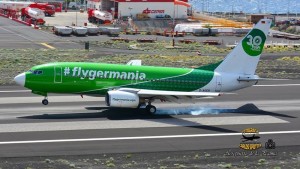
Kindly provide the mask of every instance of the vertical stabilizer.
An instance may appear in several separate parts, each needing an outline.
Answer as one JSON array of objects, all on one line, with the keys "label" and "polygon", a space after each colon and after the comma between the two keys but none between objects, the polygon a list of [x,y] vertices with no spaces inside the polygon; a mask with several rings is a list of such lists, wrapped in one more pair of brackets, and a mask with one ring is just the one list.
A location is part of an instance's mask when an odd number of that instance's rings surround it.
[{"label": "vertical stabilizer", "polygon": [[217,67],[215,71],[217,72],[230,73],[234,73],[248,75],[254,75],[257,65],[264,47],[264,44],[270,28],[271,22],[271,20],[267,19],[261,19],[254,27],[238,44],[226,57],[221,64]]}]

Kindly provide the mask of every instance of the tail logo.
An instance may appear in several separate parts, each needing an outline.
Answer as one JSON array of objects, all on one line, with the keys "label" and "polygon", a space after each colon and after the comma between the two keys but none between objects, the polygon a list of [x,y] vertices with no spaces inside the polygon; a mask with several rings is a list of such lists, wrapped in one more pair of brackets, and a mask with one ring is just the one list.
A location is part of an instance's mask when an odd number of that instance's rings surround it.
[{"label": "tail logo", "polygon": [[251,56],[255,57],[256,56],[260,55],[262,52],[265,40],[266,40],[266,36],[265,35],[261,30],[257,29],[254,29],[243,39],[242,44],[244,51]]}]

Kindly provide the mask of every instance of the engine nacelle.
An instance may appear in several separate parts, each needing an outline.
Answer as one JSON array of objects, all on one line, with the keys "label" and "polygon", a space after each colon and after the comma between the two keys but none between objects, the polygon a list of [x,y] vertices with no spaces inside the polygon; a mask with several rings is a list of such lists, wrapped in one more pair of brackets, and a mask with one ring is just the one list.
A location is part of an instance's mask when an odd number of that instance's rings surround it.
[{"label": "engine nacelle", "polygon": [[126,92],[122,91],[108,91],[107,95],[106,95],[105,99],[107,106],[114,107],[120,107],[133,108],[137,108],[139,104],[139,96],[137,94],[133,93]]}]

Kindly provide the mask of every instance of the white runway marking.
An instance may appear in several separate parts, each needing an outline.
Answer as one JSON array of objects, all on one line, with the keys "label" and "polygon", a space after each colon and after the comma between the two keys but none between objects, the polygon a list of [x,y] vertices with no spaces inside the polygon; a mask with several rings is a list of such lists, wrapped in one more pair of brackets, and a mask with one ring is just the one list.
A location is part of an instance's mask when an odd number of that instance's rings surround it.
[{"label": "white runway marking", "polygon": [[272,85],[255,85],[253,86],[260,87],[280,87],[293,86],[300,86],[300,84],[276,84]]},{"label": "white runway marking", "polygon": [[125,120],[87,121],[63,122],[56,122],[34,123],[28,123],[6,124],[0,124],[0,133],[25,132],[50,131],[84,130],[99,129],[113,129],[136,128],[146,128],[167,127],[190,126],[196,126],[207,125],[212,126],[223,125],[258,124],[264,124],[285,123],[289,123],[289,122],[278,118],[267,115],[263,115],[259,116],[242,116],[220,117],[207,117],[185,118],[176,119],[178,118],[155,119],[135,120]]},{"label": "white runway marking", "polygon": [[[128,137],[122,137],[102,138],[96,138],[76,139],[67,139],[47,140],[39,140],[19,141],[14,141],[0,142],[0,145],[19,144],[25,144],[44,143],[50,143],[69,142],[78,142],[97,141],[107,141],[126,140],[136,140],[155,139],[159,139],[178,138],[184,138],[203,137],[211,137],[230,136],[239,136],[242,134],[240,133],[218,133],[214,134],[202,134],[182,135],[175,135],[155,136],[148,136]],[[295,134],[300,133],[299,129],[295,131],[281,131],[265,132],[261,132],[258,134],[263,135],[282,134]]]},{"label": "white runway marking", "polygon": [[[80,95],[70,95],[66,96],[48,96],[49,104],[51,104],[51,102],[76,102],[93,101],[104,101],[104,97],[97,97],[83,96],[83,98],[82,99]],[[42,96],[38,97],[34,96],[36,97],[0,97],[0,104],[9,104],[26,103],[41,103],[44,97]]]},{"label": "white runway marking", "polygon": [[31,90],[13,90],[11,91],[0,91],[0,93],[18,93],[21,92],[19,93],[27,92],[31,92]]}]

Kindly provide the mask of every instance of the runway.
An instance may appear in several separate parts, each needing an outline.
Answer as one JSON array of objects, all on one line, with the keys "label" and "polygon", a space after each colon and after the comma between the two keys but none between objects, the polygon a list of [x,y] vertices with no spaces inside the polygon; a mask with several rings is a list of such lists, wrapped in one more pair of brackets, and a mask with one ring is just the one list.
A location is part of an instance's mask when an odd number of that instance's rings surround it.
[{"label": "runway", "polygon": [[285,80],[281,81],[265,81],[256,86],[238,91],[234,94],[225,95],[215,98],[201,99],[194,104],[190,103],[179,104],[173,103],[155,103],[158,109],[157,114],[153,116],[134,109],[108,109],[105,105],[103,98],[91,97],[82,97],[75,95],[49,95],[49,105],[45,106],[41,104],[42,97],[34,95],[25,89],[14,86],[0,86],[0,157],[50,156],[59,155],[77,155],[113,153],[156,152],[169,151],[208,150],[238,149],[242,136],[242,130],[252,127],[258,129],[261,137],[259,141],[264,144],[268,139],[273,139],[277,147],[299,146],[300,132],[299,120],[300,114],[300,80]]},{"label": "runway", "polygon": [[[24,49],[28,48],[35,49],[39,49],[43,48],[48,49],[54,49],[50,47],[52,47],[60,49],[72,49],[83,48],[83,46],[77,43],[71,42],[73,41],[66,40],[60,37],[45,31],[33,29],[33,28],[16,22],[10,19],[6,18],[0,17],[0,48],[13,49]],[[46,46],[49,45],[51,46]]]}]

